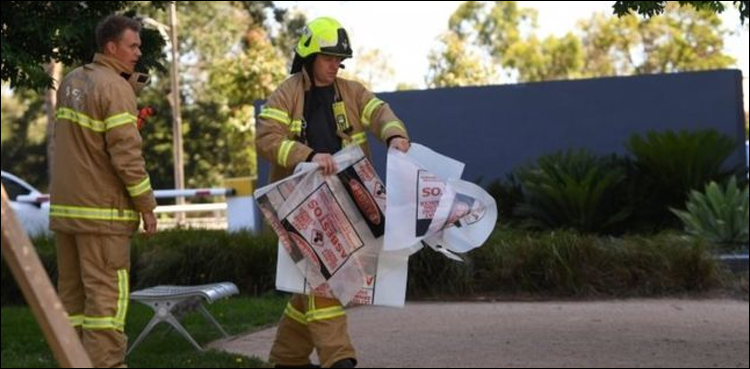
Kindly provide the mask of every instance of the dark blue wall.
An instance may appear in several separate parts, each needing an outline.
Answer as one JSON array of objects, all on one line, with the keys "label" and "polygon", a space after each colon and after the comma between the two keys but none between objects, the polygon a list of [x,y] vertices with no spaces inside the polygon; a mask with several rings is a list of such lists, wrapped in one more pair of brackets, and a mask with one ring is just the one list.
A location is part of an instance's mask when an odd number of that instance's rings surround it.
[{"label": "dark blue wall", "polygon": [[[597,153],[624,153],[624,144],[632,133],[643,133],[649,130],[671,130],[712,128],[738,140],[737,153],[731,158],[732,164],[744,163],[744,133],[742,102],[741,72],[737,70],[716,71],[565,81],[383,93],[377,96],[389,103],[396,113],[407,125],[413,140],[465,163],[464,179],[475,180],[481,177],[487,180],[504,176],[509,171],[542,155],[569,148],[587,148]],[[375,144],[373,160],[382,176],[385,171],[385,146]],[[258,167],[261,183],[267,183],[267,164]]]}]

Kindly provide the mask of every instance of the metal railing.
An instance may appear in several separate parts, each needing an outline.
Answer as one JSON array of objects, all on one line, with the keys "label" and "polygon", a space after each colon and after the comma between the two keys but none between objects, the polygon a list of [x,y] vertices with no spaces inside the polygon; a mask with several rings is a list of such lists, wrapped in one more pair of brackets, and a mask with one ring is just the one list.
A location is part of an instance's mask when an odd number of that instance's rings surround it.
[{"label": "metal railing", "polygon": [[[165,190],[155,190],[153,195],[157,198],[194,197],[227,197],[225,202],[174,205],[160,205],[153,211],[158,214],[168,214],[205,213],[210,212],[214,215],[210,217],[186,217],[181,222],[165,217],[159,219],[159,228],[164,229],[181,226],[217,229],[223,229],[236,230],[242,228],[248,228],[252,230],[257,230],[259,226],[259,217],[252,197],[246,196],[237,197],[234,190],[229,188],[199,188],[201,189]],[[49,202],[49,194],[39,195],[19,195],[15,201],[38,204]],[[47,206],[42,208],[48,211]]]}]

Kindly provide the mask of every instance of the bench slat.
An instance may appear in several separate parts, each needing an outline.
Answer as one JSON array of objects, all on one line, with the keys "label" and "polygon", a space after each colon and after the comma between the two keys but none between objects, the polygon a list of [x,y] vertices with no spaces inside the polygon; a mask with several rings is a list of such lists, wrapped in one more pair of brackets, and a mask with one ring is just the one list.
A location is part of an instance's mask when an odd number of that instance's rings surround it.
[{"label": "bench slat", "polygon": [[217,283],[195,286],[177,286],[165,285],[148,288],[131,293],[130,298],[138,301],[159,300],[181,297],[198,296],[205,298],[210,303],[221,298],[228,297],[239,293],[237,287],[232,283]]}]

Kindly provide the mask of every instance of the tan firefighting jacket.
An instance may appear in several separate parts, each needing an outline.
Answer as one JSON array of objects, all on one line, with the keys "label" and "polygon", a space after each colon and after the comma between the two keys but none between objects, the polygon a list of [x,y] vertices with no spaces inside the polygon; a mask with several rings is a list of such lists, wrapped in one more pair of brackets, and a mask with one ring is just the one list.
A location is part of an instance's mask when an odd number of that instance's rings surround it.
[{"label": "tan firefighting jacket", "polygon": [[127,74],[125,65],[113,58],[97,53],[92,63],[79,67],[65,77],[58,90],[55,128],[54,133],[54,154],[50,188],[50,228],[55,231],[74,233],[117,234],[131,234],[137,230],[140,220],[140,212],[152,211],[156,204],[141,149],[142,140],[136,125],[137,118],[136,93],[147,79],[138,80],[139,74]]},{"label": "tan firefighting jacket", "polygon": [[[311,83],[309,77],[304,69],[289,77],[270,97],[260,112],[256,142],[259,154],[271,163],[270,181],[273,182],[290,175],[297,164],[306,160],[313,150],[302,141],[305,92],[311,89]],[[381,141],[386,142],[390,137],[401,136],[408,139],[408,134],[404,125],[385,102],[379,99],[358,82],[337,78],[334,84],[336,91],[336,101],[342,100],[346,117],[341,117],[341,111],[334,110],[334,116],[337,122],[337,133],[342,139],[342,146],[357,144],[361,146],[366,155],[370,156],[366,133],[366,129]]]}]

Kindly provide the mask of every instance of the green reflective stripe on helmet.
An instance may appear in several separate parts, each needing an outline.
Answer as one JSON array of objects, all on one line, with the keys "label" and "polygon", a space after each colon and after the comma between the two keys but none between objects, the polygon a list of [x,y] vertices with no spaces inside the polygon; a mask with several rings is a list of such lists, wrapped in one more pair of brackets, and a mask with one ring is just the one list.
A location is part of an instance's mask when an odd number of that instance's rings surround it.
[{"label": "green reflective stripe on helmet", "polygon": [[287,112],[280,110],[268,107],[264,107],[261,111],[259,116],[262,118],[272,119],[286,125],[289,125],[291,121]]},{"label": "green reflective stripe on helmet", "polygon": [[116,221],[137,221],[140,219],[138,213],[132,210],[125,210],[106,208],[97,208],[87,207],[69,206],[52,204],[50,207],[50,217],[85,219]]},{"label": "green reflective stripe on helmet", "polygon": [[151,190],[150,178],[146,177],[144,180],[137,184],[132,186],[128,186],[127,189],[128,192],[131,197],[135,197],[144,193],[150,190]]},{"label": "green reflective stripe on helmet", "polygon": [[392,121],[388,123],[387,123],[382,127],[380,135],[383,140],[387,139],[386,138],[385,134],[387,130],[394,127],[406,132],[406,130],[402,122],[398,121]]},{"label": "green reflective stripe on helmet", "polygon": [[137,121],[137,117],[130,113],[126,112],[124,113],[116,114],[104,120],[106,130],[110,130],[119,126],[132,123],[134,125]]},{"label": "green reflective stripe on helmet", "polygon": [[362,122],[365,127],[369,127],[371,120],[372,114],[376,108],[385,102],[377,98],[372,98],[365,106],[362,113]]},{"label": "green reflective stripe on helmet", "polygon": [[63,119],[68,120],[82,127],[92,130],[96,132],[104,132],[106,129],[105,123],[103,121],[94,119],[90,117],[85,114],[66,107],[61,107],[56,110],[55,118],[59,119]]},{"label": "green reflective stripe on helmet", "polygon": [[287,167],[287,163],[288,157],[292,148],[296,141],[288,140],[284,140],[279,147],[279,150],[277,156],[277,163],[283,167]]}]

